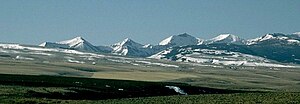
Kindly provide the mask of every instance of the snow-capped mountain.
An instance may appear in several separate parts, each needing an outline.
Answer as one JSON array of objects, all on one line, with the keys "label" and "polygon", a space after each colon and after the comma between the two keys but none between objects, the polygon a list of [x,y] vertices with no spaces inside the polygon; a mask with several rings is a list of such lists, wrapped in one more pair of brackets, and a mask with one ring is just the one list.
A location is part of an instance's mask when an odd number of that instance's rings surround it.
[{"label": "snow-capped mountain", "polygon": [[45,42],[39,45],[39,46],[43,47],[52,48],[62,48],[73,49],[81,51],[95,52],[99,52],[99,49],[81,37],[77,37],[72,39],[59,42]]},{"label": "snow-capped mountain", "polygon": [[76,37],[76,38],[69,40],[62,41],[57,43],[61,44],[65,44],[69,46],[71,47],[69,48],[78,49],[76,50],[86,51],[97,52],[98,50],[96,47],[81,37]]},{"label": "snow-capped mountain", "polygon": [[179,46],[194,45],[200,44],[204,41],[203,40],[196,38],[186,33],[182,34],[176,35],[174,35],[167,38],[163,40],[159,43],[159,45],[173,47]]},{"label": "snow-capped mountain", "polygon": [[[221,52],[237,52],[261,57],[282,62],[300,63],[300,48],[299,50],[300,41],[299,32],[297,33],[290,34],[288,35],[279,33],[267,34],[261,37],[253,39],[246,41],[242,39],[237,36],[230,34],[222,34],[214,38],[207,40],[199,39],[185,33],[184,34],[174,35],[167,38],[162,41],[157,45],[153,45],[149,44],[144,45],[136,42],[128,38],[118,43],[108,46],[95,46],[90,43],[81,37],[77,37],[73,39],[68,40],[59,42],[45,42],[39,46],[50,48],[57,48],[70,49],[82,51],[93,52],[102,52],[111,53],[119,55],[141,57],[148,57],[160,59],[161,56],[171,56],[175,53],[179,55],[185,55],[184,51],[188,48],[195,49],[223,50],[226,50]],[[169,54],[164,55],[165,52]],[[173,52],[168,53],[170,50]]]},{"label": "snow-capped mountain", "polygon": [[153,54],[152,51],[153,46],[149,45],[143,45],[132,40],[128,38],[127,38],[125,39],[121,42],[117,43],[113,45],[112,46],[111,44],[112,50],[113,48],[112,53],[120,55],[135,56],[143,57],[148,56],[152,54]]},{"label": "snow-capped mountain", "polygon": [[299,34],[296,33],[289,35],[284,34],[280,33],[273,33],[271,34],[267,34],[261,37],[253,39],[248,40],[247,45],[262,44],[299,44],[300,46],[300,41]]},{"label": "snow-capped mountain", "polygon": [[245,40],[240,38],[239,37],[232,34],[220,34],[220,35],[216,37],[205,41],[204,43],[207,44],[221,44],[219,43],[232,44],[243,45],[245,44]]},{"label": "snow-capped mountain", "polygon": [[128,38],[125,39],[121,42],[117,43],[113,45],[112,45],[114,52],[118,52],[123,51],[121,50],[127,47],[130,47],[139,48],[143,47],[143,45],[132,40]]}]

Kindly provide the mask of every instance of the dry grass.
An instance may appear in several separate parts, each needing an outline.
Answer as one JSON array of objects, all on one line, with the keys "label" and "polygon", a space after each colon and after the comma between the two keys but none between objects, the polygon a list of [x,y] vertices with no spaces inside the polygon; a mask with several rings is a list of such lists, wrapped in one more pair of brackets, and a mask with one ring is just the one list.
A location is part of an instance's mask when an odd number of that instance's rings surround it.
[{"label": "dry grass", "polygon": [[198,76],[196,76],[191,74],[181,73],[163,72],[142,72],[134,71],[132,72],[95,72],[92,77],[92,78],[96,78],[113,79],[117,79],[130,80],[147,81],[165,81],[178,79],[183,78],[194,78]]}]

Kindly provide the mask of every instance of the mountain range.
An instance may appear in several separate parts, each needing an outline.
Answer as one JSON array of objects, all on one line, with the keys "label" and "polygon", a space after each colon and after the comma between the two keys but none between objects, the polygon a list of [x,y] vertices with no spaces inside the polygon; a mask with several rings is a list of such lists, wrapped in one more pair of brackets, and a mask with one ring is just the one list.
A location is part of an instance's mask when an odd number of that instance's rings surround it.
[{"label": "mountain range", "polygon": [[[148,44],[144,45],[127,38],[120,42],[113,44],[109,46],[96,46],[81,37],[77,37],[73,39],[57,42],[44,42],[38,46],[49,48],[55,48],[72,49],[82,51],[100,53],[110,53],[118,55],[130,56],[137,57],[153,57],[153,55],[157,55],[160,53],[165,52],[164,54],[160,54],[160,56],[166,56],[160,58],[171,59],[172,57],[172,60],[177,59],[175,55],[182,54],[182,50],[195,49],[204,49],[225,50],[231,52],[237,52],[263,57],[268,59],[275,60],[280,62],[295,63],[300,63],[300,34],[299,32],[290,34],[277,33],[267,34],[257,38],[253,39],[246,40],[235,35],[231,34],[221,34],[218,36],[211,39],[206,40],[199,38],[194,37],[186,33],[171,36],[166,38],[162,40],[159,44],[155,45]],[[172,50],[172,52],[166,53],[165,50]]]}]

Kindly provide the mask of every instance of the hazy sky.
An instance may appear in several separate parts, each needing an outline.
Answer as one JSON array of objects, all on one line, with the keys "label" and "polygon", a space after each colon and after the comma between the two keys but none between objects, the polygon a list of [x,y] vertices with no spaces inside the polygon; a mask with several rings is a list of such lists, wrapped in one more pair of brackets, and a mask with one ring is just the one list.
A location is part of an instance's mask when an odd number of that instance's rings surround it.
[{"label": "hazy sky", "polygon": [[200,38],[206,39],[214,37],[221,33],[231,33],[247,39],[257,37],[269,33],[279,32],[286,33],[292,33],[300,31],[300,0],[0,0],[0,42],[10,42],[30,44],[38,44],[44,41],[59,41],[72,38],[77,36],[81,36],[95,45],[108,45],[122,40],[127,37],[144,44],[147,43],[156,44],[163,39],[171,35],[183,33],[187,33]]}]

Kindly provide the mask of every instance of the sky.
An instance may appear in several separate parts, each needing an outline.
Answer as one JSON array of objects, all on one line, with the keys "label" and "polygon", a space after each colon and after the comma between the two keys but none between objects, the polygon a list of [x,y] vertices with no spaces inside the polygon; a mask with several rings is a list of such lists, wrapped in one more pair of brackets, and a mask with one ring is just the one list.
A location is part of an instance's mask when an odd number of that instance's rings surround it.
[{"label": "sky", "polygon": [[109,45],[121,41],[126,38],[130,38],[135,41],[144,44],[157,44],[162,40],[172,35],[187,33],[193,36],[204,39],[212,38],[223,33],[230,33],[246,39],[256,38],[268,33],[292,33],[300,31],[300,0],[0,0],[0,42],[19,43],[36,45],[46,41],[55,42],[73,38],[79,36],[84,38],[95,45]]}]

